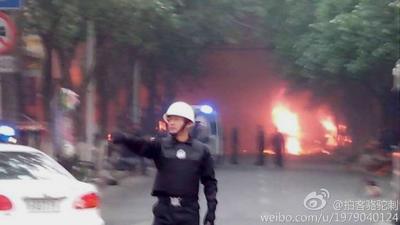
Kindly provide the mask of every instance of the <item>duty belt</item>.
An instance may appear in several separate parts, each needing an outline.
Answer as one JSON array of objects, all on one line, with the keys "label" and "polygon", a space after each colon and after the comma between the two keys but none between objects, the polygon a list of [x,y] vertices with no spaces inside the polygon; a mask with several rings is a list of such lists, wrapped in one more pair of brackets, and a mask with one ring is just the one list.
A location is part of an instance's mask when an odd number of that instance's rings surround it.
[{"label": "duty belt", "polygon": [[197,203],[197,200],[193,199],[190,199],[178,197],[158,197],[158,198],[161,203],[165,203],[175,207],[180,207],[195,204],[193,203]]}]

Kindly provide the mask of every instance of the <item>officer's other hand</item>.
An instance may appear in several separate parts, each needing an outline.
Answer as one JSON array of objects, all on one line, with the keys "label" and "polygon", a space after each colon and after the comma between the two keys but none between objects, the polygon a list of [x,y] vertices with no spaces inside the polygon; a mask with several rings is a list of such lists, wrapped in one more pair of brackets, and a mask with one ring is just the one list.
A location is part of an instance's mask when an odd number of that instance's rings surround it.
[{"label": "officer's other hand", "polygon": [[214,213],[207,212],[207,213],[204,220],[204,225],[214,225],[215,216]]},{"label": "officer's other hand", "polygon": [[108,140],[112,143],[117,144],[121,143],[125,140],[126,136],[121,132],[114,132],[110,134],[109,133]]}]

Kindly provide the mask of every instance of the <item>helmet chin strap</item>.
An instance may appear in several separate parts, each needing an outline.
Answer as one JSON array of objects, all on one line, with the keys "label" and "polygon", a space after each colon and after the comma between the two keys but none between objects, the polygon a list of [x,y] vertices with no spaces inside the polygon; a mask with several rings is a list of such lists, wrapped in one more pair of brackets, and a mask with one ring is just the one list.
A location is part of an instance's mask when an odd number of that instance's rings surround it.
[{"label": "helmet chin strap", "polygon": [[170,133],[171,136],[175,137],[185,129],[189,123],[188,119],[187,121],[186,119],[185,122],[181,127],[176,133]]}]

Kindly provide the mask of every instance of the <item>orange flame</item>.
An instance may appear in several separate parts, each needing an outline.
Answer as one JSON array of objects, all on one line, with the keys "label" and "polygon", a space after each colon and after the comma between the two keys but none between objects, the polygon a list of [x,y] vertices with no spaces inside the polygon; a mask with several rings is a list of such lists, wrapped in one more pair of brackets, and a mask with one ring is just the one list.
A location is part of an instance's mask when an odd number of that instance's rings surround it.
[{"label": "orange flame", "polygon": [[281,133],[286,134],[288,137],[286,141],[286,148],[288,153],[296,155],[301,155],[302,149],[300,142],[301,131],[299,122],[298,115],[289,110],[288,108],[281,104],[279,104],[274,107],[272,111],[273,123]]},{"label": "orange flame", "polygon": [[334,123],[331,118],[329,118],[321,120],[321,123],[326,130],[333,133],[337,133],[337,128],[335,124]]},{"label": "orange flame", "polygon": [[323,127],[325,128],[326,132],[325,136],[327,139],[327,140],[326,144],[329,146],[338,146],[337,137],[338,132],[337,127],[333,121],[330,117],[327,118],[323,119],[320,121]]},{"label": "orange flame", "polygon": [[264,154],[272,155],[275,155],[276,154],[274,150],[268,149],[264,149],[263,153],[264,151]]}]

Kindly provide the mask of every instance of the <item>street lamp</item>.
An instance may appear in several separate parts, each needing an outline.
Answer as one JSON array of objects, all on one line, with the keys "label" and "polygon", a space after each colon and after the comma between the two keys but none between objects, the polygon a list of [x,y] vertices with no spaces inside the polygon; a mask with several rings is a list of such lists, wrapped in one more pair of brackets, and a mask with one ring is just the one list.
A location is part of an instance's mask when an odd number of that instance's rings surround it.
[{"label": "street lamp", "polygon": [[[400,172],[400,148],[400,143],[398,143],[398,145],[396,149],[392,154],[393,164],[393,184],[395,184],[395,195],[398,201],[399,200],[400,200]],[[393,77],[393,84],[392,91],[396,92],[396,103],[397,101],[400,105],[400,59],[398,59],[392,71]],[[399,114],[397,125],[398,123],[398,127],[400,127],[400,116]],[[400,115],[400,112],[399,105],[397,105],[397,109]],[[400,131],[396,134],[399,135]]]},{"label": "street lamp", "polygon": [[392,91],[400,91],[400,59],[398,60],[397,60],[396,64],[392,71],[393,77],[394,75],[393,80],[393,86]]}]

